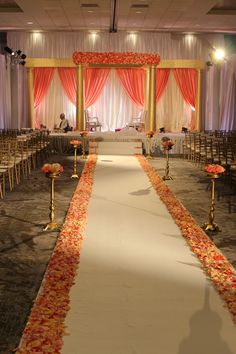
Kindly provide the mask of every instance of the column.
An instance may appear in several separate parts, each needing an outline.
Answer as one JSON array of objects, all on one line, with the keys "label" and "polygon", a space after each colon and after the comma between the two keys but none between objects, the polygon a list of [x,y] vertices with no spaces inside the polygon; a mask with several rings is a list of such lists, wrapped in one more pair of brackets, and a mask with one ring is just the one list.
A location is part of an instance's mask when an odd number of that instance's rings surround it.
[{"label": "column", "polygon": [[155,131],[156,127],[156,67],[155,65],[151,65],[150,70],[149,90],[149,112],[150,130],[151,130]]},{"label": "column", "polygon": [[196,125],[195,129],[199,131],[202,127],[201,120],[201,108],[202,104],[201,99],[201,92],[202,82],[201,71],[202,70],[198,69],[197,86],[196,106]]},{"label": "column", "polygon": [[76,73],[77,73],[76,79],[77,83],[76,102],[76,128],[81,131],[85,129],[84,118],[84,87],[83,72],[83,68],[82,64],[79,64],[77,67]]},{"label": "column", "polygon": [[150,122],[149,122],[147,113],[149,110],[149,73],[150,75],[149,67],[146,67],[145,70],[145,89],[144,106],[144,111],[146,112],[145,117],[145,128],[144,126],[145,131],[149,129],[150,127]]},{"label": "column", "polygon": [[33,80],[33,68],[27,68],[28,76],[28,119],[29,127],[33,129],[35,128],[34,115],[34,97]]}]

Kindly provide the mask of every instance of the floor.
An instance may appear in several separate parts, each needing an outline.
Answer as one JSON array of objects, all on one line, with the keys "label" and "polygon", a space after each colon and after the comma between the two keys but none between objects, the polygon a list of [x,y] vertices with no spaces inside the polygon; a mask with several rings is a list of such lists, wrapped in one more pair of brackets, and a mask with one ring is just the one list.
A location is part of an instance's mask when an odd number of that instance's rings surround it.
[{"label": "floor", "polygon": [[[15,188],[12,193],[8,192],[5,199],[0,201],[0,239],[1,245],[0,272],[0,354],[11,354],[18,344],[31,307],[39,287],[48,262],[57,238],[58,232],[43,232],[42,228],[48,221],[50,184],[39,169],[31,174],[29,178]],[[189,162],[178,158],[171,158],[170,163],[170,170],[174,180],[167,182],[179,199],[192,214],[200,225],[207,220],[210,197],[210,185],[205,173]],[[211,236],[215,243],[236,268],[236,237],[235,233],[236,219],[236,196],[234,191],[219,181],[217,188],[216,221],[223,230],[219,233]],[[65,171],[60,179],[56,183],[56,213],[58,221],[63,222],[67,210],[77,182],[69,178],[72,172],[73,157],[69,156],[60,157],[54,156],[53,160],[60,163],[65,167]],[[160,173],[164,175],[165,161],[162,157],[149,161]],[[80,172],[83,167],[80,163]],[[186,354],[182,350],[180,354]],[[105,159],[109,160],[108,155]]]},{"label": "floor", "polygon": [[125,156],[99,156],[95,172],[94,184],[88,210],[88,221],[80,259],[79,271],[70,293],[70,309],[66,318],[66,333],[62,354],[135,354],[155,354],[159,352],[165,354],[200,354],[236,354],[236,328],[228,311],[224,306],[220,297],[204,273],[196,256],[191,252],[174,221],[154,190],[150,186],[150,182],[135,157]]}]

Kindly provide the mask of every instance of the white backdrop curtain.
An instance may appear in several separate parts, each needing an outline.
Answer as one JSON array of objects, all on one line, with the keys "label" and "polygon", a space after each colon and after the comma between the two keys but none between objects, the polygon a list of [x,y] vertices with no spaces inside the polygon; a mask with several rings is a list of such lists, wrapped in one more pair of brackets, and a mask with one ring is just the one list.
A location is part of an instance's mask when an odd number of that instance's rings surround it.
[{"label": "white backdrop curtain", "polygon": [[236,130],[236,55],[232,55],[222,66],[221,75],[220,99],[220,119],[221,123],[219,129],[228,131],[231,130]]},{"label": "white backdrop curtain", "polygon": [[57,70],[56,69],[47,93],[43,100],[36,110],[35,113],[35,120],[45,125],[48,129],[53,129],[55,125],[59,127],[60,121],[59,117],[61,113],[65,113],[68,120],[71,126],[74,127],[76,126],[76,108],[68,98],[61,84]]},{"label": "white backdrop curtain", "polygon": [[10,71],[11,73],[10,63],[5,56],[0,54],[0,129],[6,129],[11,127],[11,80]]},{"label": "white backdrop curtain", "polygon": [[[49,58],[71,58],[74,51],[95,51],[99,52],[110,51],[127,51],[153,53],[159,53],[162,59],[197,59],[209,61],[209,53],[213,47],[224,47],[224,36],[221,34],[204,34],[192,35],[148,32],[130,33],[123,31],[115,34],[111,33],[90,33],[86,31],[70,32],[48,32],[42,33],[20,32],[12,31],[7,33],[8,45],[15,50],[19,48],[25,52],[28,57]],[[227,96],[223,99],[224,91],[220,91],[220,87],[226,86],[228,91],[233,92],[235,81],[230,81],[230,87],[227,88],[226,75],[222,74],[220,83],[220,72],[211,67],[206,74],[205,87],[202,89],[206,96],[204,100],[205,104],[203,122],[204,129],[217,129],[225,127],[228,129],[234,125],[233,100],[233,96]],[[57,112],[50,118],[56,122],[59,111],[65,111],[65,98],[63,95],[62,102],[55,98],[59,103],[56,107]],[[68,111],[69,118],[74,126],[74,110],[70,107]],[[158,125],[164,115],[158,114]],[[106,123],[106,127],[112,129],[110,125]],[[46,121],[50,119],[48,115]],[[166,120],[170,119],[166,116]],[[55,87],[54,90],[59,89]]]},{"label": "white backdrop curtain", "polygon": [[140,109],[135,105],[127,95],[124,90],[116,73],[115,70],[111,70],[107,83],[105,86],[103,91],[97,101],[90,107],[90,111],[93,116],[97,116],[102,124],[102,131],[115,131],[115,129],[123,128],[130,122],[132,117],[137,115]]},{"label": "white backdrop curtain", "polygon": [[24,32],[12,31],[7,34],[8,45],[12,48],[19,48],[25,52],[29,57],[46,58],[71,58],[74,51],[89,51],[96,52],[113,51],[124,52],[128,51],[150,53],[159,53],[162,59],[194,59],[209,60],[208,54],[210,49],[223,45],[223,35],[219,34],[208,35],[208,34],[197,35],[145,32],[130,33],[126,31],[120,31],[114,34],[105,32],[97,33],[89,33],[89,31],[67,32]]},{"label": "white backdrop curtain", "polygon": [[156,112],[157,116],[156,121],[156,125],[157,129],[164,127],[166,131],[173,132],[180,132],[183,126],[189,129],[191,124],[191,117],[192,111],[189,105],[186,104],[180,91],[178,87],[172,71],[171,72],[167,84],[166,88],[161,98],[157,103]]},{"label": "white backdrop curtain", "polygon": [[[124,128],[131,122],[131,118],[137,116],[140,109],[137,107],[127,95],[117,76],[115,70],[111,70],[108,80],[99,98],[93,105],[89,107],[89,111],[92,116],[97,116],[102,125],[102,131],[114,131],[118,128]],[[175,80],[172,71],[163,95],[157,104],[157,128],[165,127],[166,131],[179,132],[183,126],[190,128],[191,120],[191,108],[185,103]],[[59,79],[57,69],[47,94],[35,113],[36,120],[45,125],[52,130],[55,125],[59,126],[59,116],[61,112],[64,112],[69,121],[71,126],[76,127],[75,116],[75,107],[70,101],[66,95]]]}]

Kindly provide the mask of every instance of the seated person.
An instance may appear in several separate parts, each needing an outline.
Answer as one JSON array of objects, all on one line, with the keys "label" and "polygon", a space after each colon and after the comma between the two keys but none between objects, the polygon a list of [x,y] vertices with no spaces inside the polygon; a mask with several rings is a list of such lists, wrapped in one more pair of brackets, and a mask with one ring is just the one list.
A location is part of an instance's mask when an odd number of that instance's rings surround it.
[{"label": "seated person", "polygon": [[68,120],[65,118],[65,114],[63,113],[61,113],[60,116],[61,121],[59,126],[62,131],[66,133],[67,132],[70,130],[71,130],[69,124]]}]

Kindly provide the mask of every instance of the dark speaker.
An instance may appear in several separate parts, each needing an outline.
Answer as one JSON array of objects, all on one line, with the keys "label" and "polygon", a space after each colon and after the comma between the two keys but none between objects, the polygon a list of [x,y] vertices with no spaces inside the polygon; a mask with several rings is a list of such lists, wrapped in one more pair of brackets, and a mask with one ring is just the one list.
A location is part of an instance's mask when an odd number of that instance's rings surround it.
[{"label": "dark speaker", "polygon": [[7,32],[0,32],[0,52],[1,54],[5,54],[4,48],[7,44]]}]

